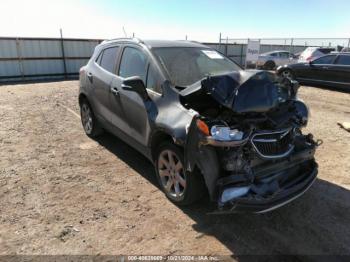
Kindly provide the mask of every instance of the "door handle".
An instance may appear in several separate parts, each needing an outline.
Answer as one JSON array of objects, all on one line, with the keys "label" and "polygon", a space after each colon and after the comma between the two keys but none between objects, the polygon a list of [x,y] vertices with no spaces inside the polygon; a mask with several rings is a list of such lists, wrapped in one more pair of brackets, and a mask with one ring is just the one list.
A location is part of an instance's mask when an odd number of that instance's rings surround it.
[{"label": "door handle", "polygon": [[113,87],[109,90],[115,95],[119,95],[119,90],[115,87]]},{"label": "door handle", "polygon": [[91,83],[93,82],[93,74],[90,72],[88,72],[87,75],[88,78]]}]

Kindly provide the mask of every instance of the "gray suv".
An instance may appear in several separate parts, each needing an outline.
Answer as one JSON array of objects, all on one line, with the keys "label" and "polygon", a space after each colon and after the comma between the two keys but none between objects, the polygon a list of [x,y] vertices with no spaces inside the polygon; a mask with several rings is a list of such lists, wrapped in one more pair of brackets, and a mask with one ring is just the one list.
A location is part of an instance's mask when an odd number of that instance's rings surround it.
[{"label": "gray suv", "polygon": [[218,212],[236,212],[241,211],[266,212],[283,205],[302,195],[313,184],[317,174],[317,165],[314,159],[315,149],[319,143],[314,141],[311,134],[303,135],[301,130],[308,122],[308,108],[302,101],[297,99],[298,84],[286,78],[280,79],[274,74],[265,71],[245,70],[220,53],[199,43],[184,41],[142,41],[138,39],[118,39],[104,42],[98,46],[87,65],[80,69],[80,87],[79,100],[82,124],[87,135],[91,137],[96,137],[106,131],[111,132],[142,153],[153,163],[160,186],[170,200],[179,205],[191,204],[207,193],[211,200],[217,203]]}]

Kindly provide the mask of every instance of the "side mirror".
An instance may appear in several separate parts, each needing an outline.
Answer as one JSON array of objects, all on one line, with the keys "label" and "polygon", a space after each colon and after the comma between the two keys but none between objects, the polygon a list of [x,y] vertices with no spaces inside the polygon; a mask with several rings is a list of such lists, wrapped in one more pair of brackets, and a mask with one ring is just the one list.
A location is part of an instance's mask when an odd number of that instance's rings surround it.
[{"label": "side mirror", "polygon": [[145,85],[143,81],[140,77],[136,76],[132,76],[134,77],[131,77],[124,79],[122,86],[122,89],[128,91],[136,92],[143,100],[148,100],[149,98]]},{"label": "side mirror", "polygon": [[313,65],[313,61],[310,60],[309,63],[310,67],[311,66]]}]

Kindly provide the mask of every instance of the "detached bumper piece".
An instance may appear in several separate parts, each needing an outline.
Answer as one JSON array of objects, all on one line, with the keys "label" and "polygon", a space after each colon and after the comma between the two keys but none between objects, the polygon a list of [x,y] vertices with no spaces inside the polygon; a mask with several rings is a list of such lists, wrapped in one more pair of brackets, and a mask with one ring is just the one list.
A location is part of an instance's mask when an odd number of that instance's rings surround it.
[{"label": "detached bumper piece", "polygon": [[312,185],[316,178],[318,171],[318,167],[313,158],[314,150],[306,150],[293,156],[293,158],[255,170],[254,178],[249,178],[244,175],[234,175],[222,178],[218,180],[218,186],[220,189],[218,204],[219,209],[216,213],[248,212],[261,213],[267,212],[282,206],[292,201],[302,195]]}]

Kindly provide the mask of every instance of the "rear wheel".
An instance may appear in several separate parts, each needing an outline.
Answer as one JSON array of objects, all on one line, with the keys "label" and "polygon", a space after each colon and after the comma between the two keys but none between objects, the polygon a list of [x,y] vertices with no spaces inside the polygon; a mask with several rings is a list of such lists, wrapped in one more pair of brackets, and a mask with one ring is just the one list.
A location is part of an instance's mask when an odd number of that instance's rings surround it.
[{"label": "rear wheel", "polygon": [[103,131],[98,122],[94,114],[90,105],[86,99],[85,99],[80,103],[81,121],[86,135],[93,138],[98,136],[102,134],[104,132]]},{"label": "rear wheel", "polygon": [[169,199],[176,204],[181,205],[189,205],[200,199],[203,195],[205,191],[205,187],[201,175],[196,172],[186,172],[184,165],[184,158],[182,150],[177,146],[170,142],[166,142],[159,147],[157,151],[155,162],[157,178],[162,189]]},{"label": "rear wheel", "polygon": [[274,61],[267,61],[264,65],[264,69],[269,70],[271,70],[275,69],[276,65]]}]

